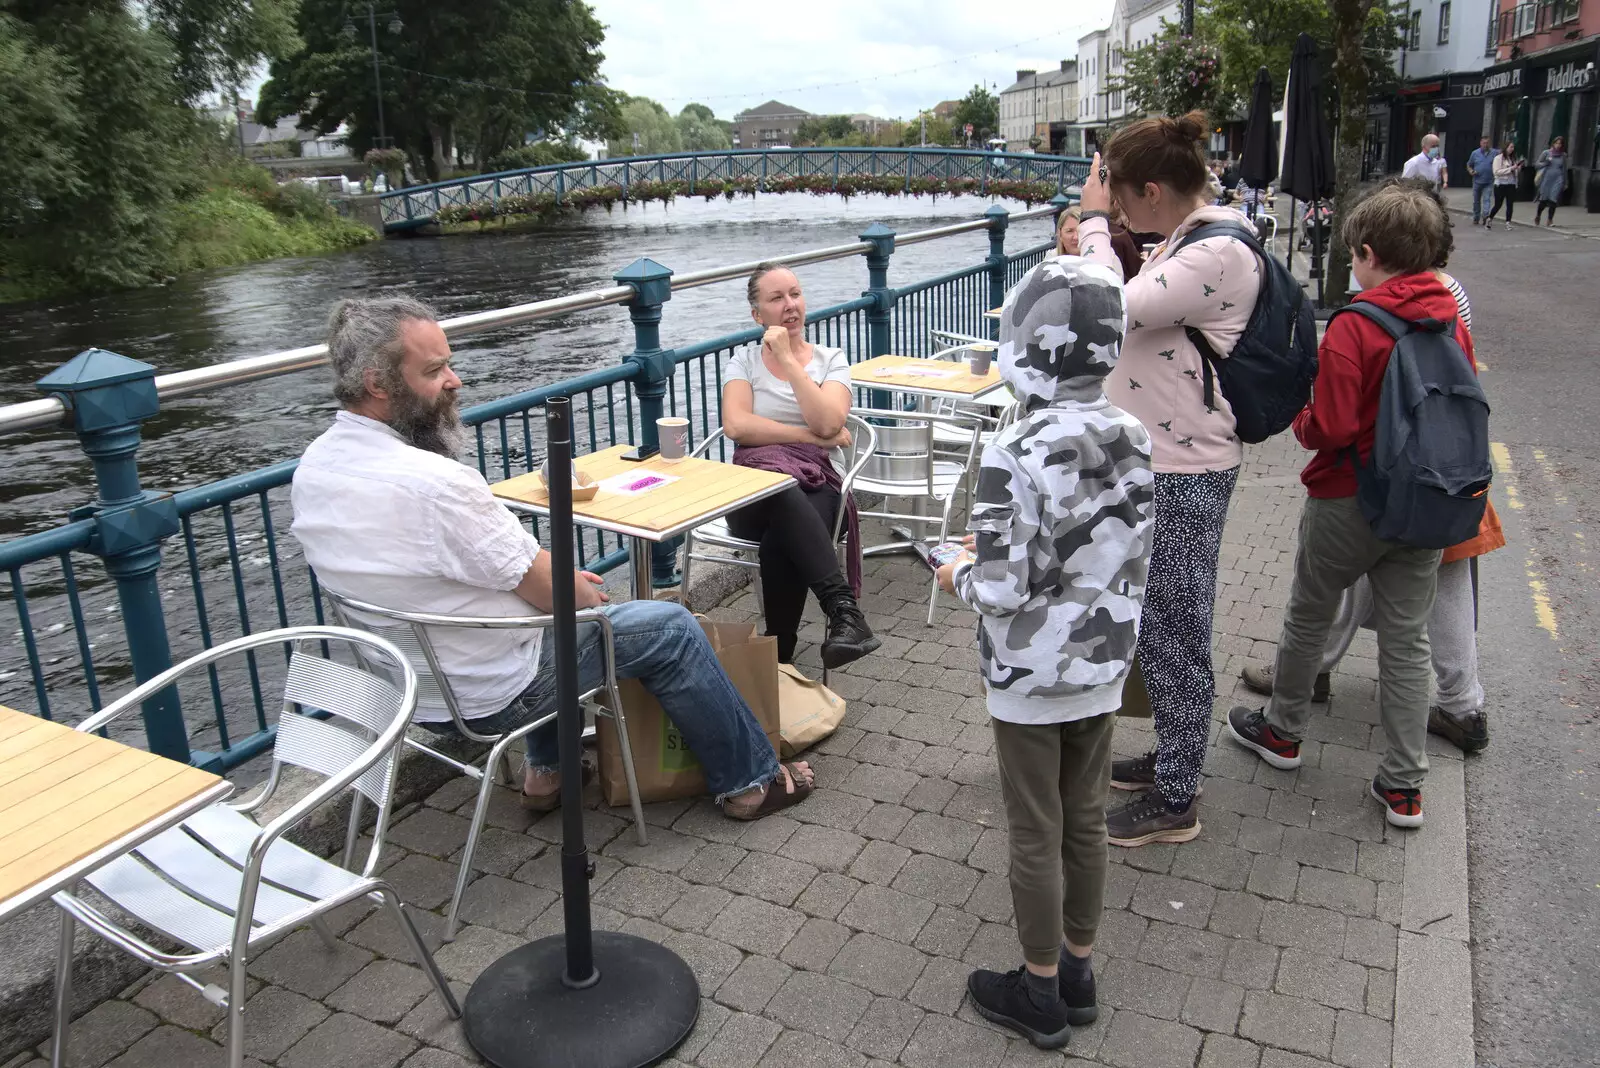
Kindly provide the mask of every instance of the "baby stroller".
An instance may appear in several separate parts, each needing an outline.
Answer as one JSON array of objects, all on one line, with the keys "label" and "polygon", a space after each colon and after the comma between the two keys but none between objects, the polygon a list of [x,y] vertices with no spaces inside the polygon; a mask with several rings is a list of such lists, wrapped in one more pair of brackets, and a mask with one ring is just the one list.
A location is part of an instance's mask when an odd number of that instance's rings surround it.
[{"label": "baby stroller", "polygon": [[1314,240],[1320,242],[1316,247],[1328,250],[1331,237],[1332,213],[1331,206],[1325,201],[1318,201],[1306,207],[1301,219],[1297,247],[1297,251],[1304,251],[1313,246]]}]

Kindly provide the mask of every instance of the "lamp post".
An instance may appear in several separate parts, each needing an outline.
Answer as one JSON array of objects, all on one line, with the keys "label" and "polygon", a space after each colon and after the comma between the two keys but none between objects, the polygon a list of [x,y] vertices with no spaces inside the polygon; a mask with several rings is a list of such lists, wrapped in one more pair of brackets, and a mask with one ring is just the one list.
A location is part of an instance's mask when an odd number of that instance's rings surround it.
[{"label": "lamp post", "polygon": [[[382,100],[381,71],[376,32],[376,23],[381,17],[388,20],[386,28],[389,34],[399,34],[404,28],[397,12],[377,12],[375,4],[369,0],[359,1],[353,6],[366,8],[375,88],[375,98],[378,134],[376,147],[385,148],[390,146],[386,131]],[[342,33],[348,39],[354,39],[358,32],[354,22],[348,15]]]}]

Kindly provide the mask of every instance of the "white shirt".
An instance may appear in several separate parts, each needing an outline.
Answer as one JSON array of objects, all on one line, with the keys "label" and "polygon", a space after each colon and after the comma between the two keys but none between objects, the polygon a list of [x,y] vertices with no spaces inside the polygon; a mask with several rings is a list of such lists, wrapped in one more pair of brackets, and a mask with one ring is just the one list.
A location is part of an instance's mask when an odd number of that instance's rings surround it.
[{"label": "white shirt", "polygon": [[[321,583],[334,592],[396,610],[477,616],[521,616],[538,612],[513,591],[540,552],[539,544],[492,494],[478,470],[408,444],[385,423],[341,410],[331,427],[306,448],[292,481],[293,532]],[[536,676],[541,631],[434,628],[429,635],[464,718],[487,716],[509,705]],[[414,718],[421,723],[449,721],[445,707],[419,707]]]},{"label": "white shirt", "polygon": [[[724,375],[724,382],[747,381],[753,394],[752,413],[792,427],[803,427],[807,425],[791,383],[770,373],[761,357],[761,344],[757,343],[737,350],[730,359]],[[827,382],[839,382],[849,389],[851,385],[850,366],[844,349],[813,345],[812,357],[806,368],[809,377],[820,386]],[[834,467],[843,474],[843,449],[832,449]]]},{"label": "white shirt", "polygon": [[1442,155],[1437,159],[1430,158],[1425,151],[1408,160],[1402,172],[1402,178],[1424,178],[1437,185],[1441,182],[1441,173],[1446,165]]}]

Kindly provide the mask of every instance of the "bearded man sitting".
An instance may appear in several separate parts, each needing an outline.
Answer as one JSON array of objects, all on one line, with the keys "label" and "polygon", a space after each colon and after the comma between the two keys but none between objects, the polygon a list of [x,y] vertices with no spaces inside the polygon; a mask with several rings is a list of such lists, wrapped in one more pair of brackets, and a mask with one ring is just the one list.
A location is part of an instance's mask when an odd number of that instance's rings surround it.
[{"label": "bearded man sitting", "polygon": [[[292,482],[293,532],[321,583],[335,593],[393,610],[469,616],[518,616],[551,611],[553,582],[572,582],[578,609],[602,606],[608,600],[597,574],[552,575],[551,557],[493,495],[479,471],[460,462],[468,436],[456,405],[461,383],[451,365],[452,352],[431,308],[411,298],[345,300],[331,314],[328,346],[340,408],[331,427],[306,448]],[[804,761],[780,766],[757,720],[721,668],[702,629],[690,613],[677,604],[646,600],[608,606],[618,677],[638,679],[659,702],[702,763],[708,788],[729,818],[752,820],[796,803],[812,790],[813,774]],[[542,656],[540,629],[472,629],[436,627],[428,635],[463,716],[481,734],[502,734],[549,714],[555,707],[554,656]],[[554,721],[527,734],[524,805],[543,812],[559,805],[557,733]],[[604,661],[600,626],[592,621],[580,627],[577,654],[580,691],[600,685]],[[446,711],[419,708],[417,722],[440,733],[454,730]]]}]

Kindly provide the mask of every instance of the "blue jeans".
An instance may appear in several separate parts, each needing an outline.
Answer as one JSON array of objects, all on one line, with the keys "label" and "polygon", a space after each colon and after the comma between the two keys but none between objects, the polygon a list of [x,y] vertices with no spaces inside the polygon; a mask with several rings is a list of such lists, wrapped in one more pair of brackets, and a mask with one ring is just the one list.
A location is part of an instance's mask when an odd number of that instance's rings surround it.
[{"label": "blue jeans", "polygon": [[[628,601],[605,609],[613,628],[617,678],[638,679],[658,701],[701,762],[709,791],[718,799],[766,785],[778,775],[778,761],[759,723],[718,662],[699,622],[680,605],[654,601]],[[556,709],[555,644],[547,633],[542,644],[538,674],[518,698],[500,712],[471,721],[479,733],[504,733],[549,714]],[[577,661],[580,693],[602,685],[604,661],[603,635],[599,624],[591,621],[579,623]],[[538,773],[559,770],[557,725],[554,721],[527,734],[527,765]]]},{"label": "blue jeans", "polygon": [[1475,182],[1473,187],[1472,213],[1474,222],[1480,222],[1487,213],[1485,210],[1487,201],[1491,198],[1492,182],[1479,183]]}]

